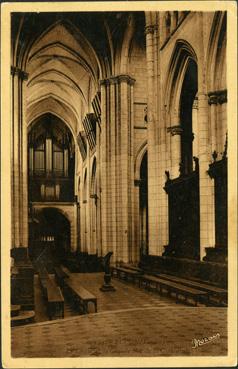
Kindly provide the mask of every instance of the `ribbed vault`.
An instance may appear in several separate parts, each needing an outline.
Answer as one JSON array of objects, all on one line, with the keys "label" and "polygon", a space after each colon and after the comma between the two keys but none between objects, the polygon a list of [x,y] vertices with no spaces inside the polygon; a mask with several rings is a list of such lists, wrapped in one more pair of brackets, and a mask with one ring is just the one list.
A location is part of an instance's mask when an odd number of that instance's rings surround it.
[{"label": "ribbed vault", "polygon": [[91,103],[99,88],[99,80],[117,74],[129,72],[127,64],[132,42],[141,35],[137,31],[145,28],[140,26],[144,21],[144,15],[141,11],[136,13],[120,12],[102,12],[81,13],[14,13],[12,23],[12,64],[28,73],[26,93],[27,120],[28,124],[39,115],[51,112],[68,123],[75,134],[82,129],[81,122],[86,114],[92,111]]}]

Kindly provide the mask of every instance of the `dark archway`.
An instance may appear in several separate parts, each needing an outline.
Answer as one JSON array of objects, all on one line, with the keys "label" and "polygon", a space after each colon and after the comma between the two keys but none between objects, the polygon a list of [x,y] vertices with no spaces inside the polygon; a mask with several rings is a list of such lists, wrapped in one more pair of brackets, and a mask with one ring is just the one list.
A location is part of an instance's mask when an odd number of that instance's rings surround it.
[{"label": "dark archway", "polygon": [[141,162],[140,171],[140,185],[139,196],[140,218],[140,252],[141,256],[143,255],[147,255],[148,253],[148,162],[147,151],[146,151]]},{"label": "dark archway", "polygon": [[198,88],[198,77],[197,62],[188,55],[186,69],[183,79],[179,102],[180,122],[182,130],[181,137],[181,152],[180,173],[179,177],[172,179],[168,177],[165,185],[165,189],[168,194],[169,212],[169,243],[165,250],[164,255],[193,259],[200,259],[200,209],[199,186],[199,159],[193,156],[193,141],[194,137],[193,128],[193,106],[196,96]]},{"label": "dark archway", "polygon": [[68,219],[56,208],[44,208],[35,213],[35,218],[36,222],[30,226],[30,234],[32,237],[29,248],[29,253],[31,258],[33,262],[38,263],[43,263],[46,267],[49,266],[49,268],[56,264],[62,263],[65,258],[66,254],[70,251],[70,223]]},{"label": "dark archway", "polygon": [[188,65],[185,75],[182,87],[180,103],[180,120],[182,129],[181,142],[181,174],[185,175],[191,173],[193,170],[193,135],[192,112],[193,104],[196,96],[198,87],[197,76],[197,65],[194,60],[190,59]]}]

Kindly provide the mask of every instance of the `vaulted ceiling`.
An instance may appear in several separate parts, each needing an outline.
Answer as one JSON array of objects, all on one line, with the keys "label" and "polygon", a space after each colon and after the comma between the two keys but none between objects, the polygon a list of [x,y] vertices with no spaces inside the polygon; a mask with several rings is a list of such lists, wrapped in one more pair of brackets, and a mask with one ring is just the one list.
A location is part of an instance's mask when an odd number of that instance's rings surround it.
[{"label": "vaulted ceiling", "polygon": [[99,88],[99,81],[112,75],[127,72],[126,61],[129,55],[132,40],[144,40],[144,13],[140,12],[91,12],[80,13],[13,13],[12,18],[12,64],[29,73],[26,92],[27,119],[29,124],[40,115],[50,113],[59,117],[69,125],[75,134],[80,129],[79,125],[85,114],[91,111],[91,102]]}]

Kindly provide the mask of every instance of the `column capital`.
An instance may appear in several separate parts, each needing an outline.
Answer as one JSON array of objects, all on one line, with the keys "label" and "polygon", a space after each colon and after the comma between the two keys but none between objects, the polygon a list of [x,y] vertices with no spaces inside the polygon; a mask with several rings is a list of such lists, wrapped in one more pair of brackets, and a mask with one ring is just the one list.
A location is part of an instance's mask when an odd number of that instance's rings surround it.
[{"label": "column capital", "polygon": [[217,105],[217,96],[215,92],[211,92],[209,93],[208,94],[208,104],[211,105]]},{"label": "column capital", "polygon": [[24,71],[20,71],[19,77],[24,81],[28,80],[29,73],[28,75],[28,73]]},{"label": "column capital", "polygon": [[208,101],[209,105],[216,104],[222,104],[227,102],[227,90],[225,89],[226,90],[221,90],[213,91],[208,93]]},{"label": "column capital", "polygon": [[102,79],[104,80],[100,80],[99,84],[101,85],[99,86],[106,86],[110,84],[109,79]]},{"label": "column capital", "polygon": [[11,66],[11,74],[12,76],[19,75],[20,71],[21,70],[17,67],[13,66]]},{"label": "column capital", "polygon": [[108,79],[108,83],[112,85],[114,84],[118,84],[118,79],[115,75],[115,77],[110,77],[112,78]]},{"label": "column capital", "polygon": [[125,82],[129,84],[129,85],[133,85],[135,83],[135,79],[132,78],[128,75],[120,74],[122,75],[119,75],[117,76],[119,83]]},{"label": "column capital", "polygon": [[13,76],[17,75],[21,80],[27,80],[29,75],[29,74],[17,67],[13,66],[11,66],[11,75]]},{"label": "column capital", "polygon": [[195,97],[193,104],[192,109],[198,109],[198,98]]},{"label": "column capital", "polygon": [[172,136],[179,135],[181,135],[183,132],[183,130],[181,126],[179,125],[173,125],[175,126],[168,127],[167,130],[168,133],[171,133]]},{"label": "column capital", "polygon": [[222,90],[218,91],[218,103],[221,104],[226,103],[227,101],[227,90],[225,89],[226,90]]},{"label": "column capital", "polygon": [[109,78],[101,80],[100,83],[101,86],[104,85],[118,84],[124,82],[128,83],[129,85],[133,85],[135,83],[135,79],[132,78],[128,75],[120,74],[122,75],[112,76]]},{"label": "column capital", "polygon": [[145,27],[145,35],[149,34],[153,34],[155,30],[155,26],[153,25],[149,25]]}]

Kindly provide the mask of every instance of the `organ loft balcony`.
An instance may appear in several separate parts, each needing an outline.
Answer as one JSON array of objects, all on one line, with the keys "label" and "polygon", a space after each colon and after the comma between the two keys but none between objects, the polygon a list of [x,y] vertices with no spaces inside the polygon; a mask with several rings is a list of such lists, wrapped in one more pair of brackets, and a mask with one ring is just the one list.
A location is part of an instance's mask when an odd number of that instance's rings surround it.
[{"label": "organ loft balcony", "polygon": [[74,185],[75,159],[74,140],[68,127],[57,117],[51,114],[47,114],[40,117],[32,126],[28,134],[28,196],[30,202],[74,202]]},{"label": "organ loft balcony", "polygon": [[46,176],[34,175],[29,177],[29,201],[34,202],[51,202],[49,201],[56,202],[74,202],[74,183],[73,178],[63,177],[58,176],[53,174]]}]

